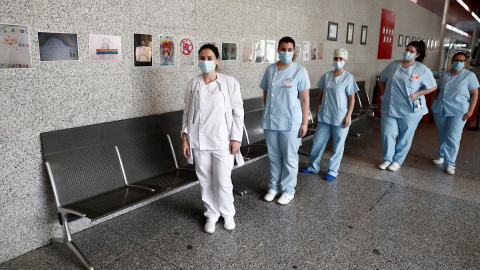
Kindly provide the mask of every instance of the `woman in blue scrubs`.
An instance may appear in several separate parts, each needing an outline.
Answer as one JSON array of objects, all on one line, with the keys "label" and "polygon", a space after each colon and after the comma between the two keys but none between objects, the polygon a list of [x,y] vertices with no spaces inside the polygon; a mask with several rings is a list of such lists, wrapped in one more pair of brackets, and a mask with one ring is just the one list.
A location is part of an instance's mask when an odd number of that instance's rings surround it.
[{"label": "woman in blue scrubs", "polygon": [[439,158],[432,161],[436,165],[444,164],[445,172],[452,175],[455,174],[455,163],[459,148],[463,129],[467,119],[471,117],[477,103],[479,83],[475,74],[463,68],[468,58],[466,54],[462,52],[457,52],[452,59],[452,69],[442,73],[439,78],[437,96],[432,106],[432,110],[438,131],[440,144],[439,151]]},{"label": "woman in blue scrubs", "polygon": [[319,173],[321,158],[331,135],[333,135],[333,153],[328,164],[327,169],[328,173],[324,179],[328,181],[334,180],[338,175],[341,160],[343,156],[345,140],[348,134],[351,121],[351,117],[355,102],[355,94],[359,89],[353,76],[349,72],[345,71],[344,66],[348,58],[348,50],[341,48],[337,48],[334,52],[333,65],[336,70],[325,73],[317,84],[320,89],[318,100],[317,109],[318,122],[316,130],[308,168],[302,168],[302,173]]},{"label": "woman in blue scrubs", "polygon": [[[407,155],[411,145],[415,131],[420,121],[424,115],[428,113],[424,96],[436,90],[436,82],[430,69],[422,64],[425,57],[425,43],[422,41],[414,41],[409,43],[404,54],[404,59],[392,62],[381,72],[379,86],[381,93],[381,133],[384,161],[378,168],[384,170],[397,171],[401,166]],[[398,143],[396,140],[398,136]]]},{"label": "woman in blue scrubs", "polygon": [[288,204],[294,197],[298,171],[298,149],[301,143],[301,138],[305,136],[307,130],[309,110],[309,97],[310,81],[306,69],[295,62],[295,41],[290,37],[283,37],[278,44],[278,50],[280,61],[267,67],[260,85],[263,92],[265,107],[262,122],[262,127],[264,131],[270,163],[270,177],[268,193],[264,197],[264,201],[272,201],[278,193],[283,193],[276,203],[283,204]]}]

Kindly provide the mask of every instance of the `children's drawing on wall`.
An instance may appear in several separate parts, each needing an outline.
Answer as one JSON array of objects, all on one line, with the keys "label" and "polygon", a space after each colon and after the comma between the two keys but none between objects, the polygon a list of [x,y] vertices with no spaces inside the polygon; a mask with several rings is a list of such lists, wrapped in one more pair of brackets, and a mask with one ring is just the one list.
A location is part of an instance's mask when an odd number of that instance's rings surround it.
[{"label": "children's drawing on wall", "polygon": [[265,61],[265,40],[255,40],[255,63],[264,63]]},{"label": "children's drawing on wall", "polygon": [[324,44],[325,43],[318,43],[317,52],[317,60],[323,60]]},{"label": "children's drawing on wall", "polygon": [[153,48],[152,39],[152,35],[144,34],[134,34],[134,57],[135,61],[134,65],[137,66],[152,66],[152,46]]},{"label": "children's drawing on wall", "polygon": [[175,37],[173,36],[160,36],[160,66],[170,66],[175,65],[175,47],[174,43],[175,41]]},{"label": "children's drawing on wall", "polygon": [[267,40],[266,43],[266,54],[265,59],[266,63],[274,63],[275,61],[275,41],[273,40]]},{"label": "children's drawing on wall", "polygon": [[31,68],[31,53],[30,46],[31,48],[29,32],[30,33],[28,26],[12,25],[0,24],[0,68]]},{"label": "children's drawing on wall", "polygon": [[179,60],[181,66],[182,65],[194,65],[195,58],[194,47],[194,39],[189,37],[181,37],[180,39],[179,46],[180,52],[178,60]]},{"label": "children's drawing on wall", "polygon": [[236,60],[237,58],[237,43],[222,43],[222,60]]},{"label": "children's drawing on wall", "polygon": [[96,61],[122,61],[121,48],[121,36],[115,36],[99,35],[89,34],[89,47],[90,59]]},{"label": "children's drawing on wall", "polygon": [[[301,60],[302,60],[301,54],[302,52],[301,47],[302,45],[298,43],[296,43],[295,46],[295,53],[296,59]],[[279,60],[278,55],[277,56],[277,60]]]},{"label": "children's drawing on wall", "polygon": [[40,61],[58,61],[79,60],[78,51],[77,34],[73,33],[60,33],[42,32],[38,32],[38,36],[40,56]]},{"label": "children's drawing on wall", "polygon": [[247,62],[251,63],[253,58],[253,40],[251,39],[243,39],[242,42],[242,55],[243,53],[242,60],[243,62]]},{"label": "children's drawing on wall", "polygon": [[317,51],[318,53],[317,49],[318,43],[316,42],[311,42],[310,45],[310,60],[317,60]]},{"label": "children's drawing on wall", "polygon": [[310,42],[308,41],[304,41],[303,44],[303,60],[310,60]]}]

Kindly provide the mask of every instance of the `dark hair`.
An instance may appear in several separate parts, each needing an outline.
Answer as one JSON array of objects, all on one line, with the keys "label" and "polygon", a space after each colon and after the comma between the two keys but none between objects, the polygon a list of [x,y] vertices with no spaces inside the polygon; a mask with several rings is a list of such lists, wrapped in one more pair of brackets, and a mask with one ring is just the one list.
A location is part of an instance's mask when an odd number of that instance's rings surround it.
[{"label": "dark hair", "polygon": [[[286,36],[284,37],[279,40],[277,49],[281,48],[280,47],[280,44],[283,43],[292,43],[293,45],[294,50],[295,48],[295,41],[290,37]],[[295,52],[292,60],[293,61],[295,61],[296,57],[296,53]]]},{"label": "dark hair", "polygon": [[419,62],[423,62],[424,58],[426,57],[425,48],[426,48],[425,44],[426,43],[422,40],[418,41],[413,41],[409,43],[407,47],[410,46],[414,46],[416,49],[417,53],[419,53],[419,55],[415,60]]},{"label": "dark hair", "polygon": [[198,53],[199,55],[201,51],[205,49],[210,49],[215,55],[215,56],[217,60],[220,56],[219,52],[217,47],[211,44],[205,44],[199,49]]},{"label": "dark hair", "polygon": [[462,55],[465,56],[465,60],[468,60],[468,57],[466,53],[462,52],[456,52],[453,56],[451,61],[453,62],[455,57],[458,55]]}]

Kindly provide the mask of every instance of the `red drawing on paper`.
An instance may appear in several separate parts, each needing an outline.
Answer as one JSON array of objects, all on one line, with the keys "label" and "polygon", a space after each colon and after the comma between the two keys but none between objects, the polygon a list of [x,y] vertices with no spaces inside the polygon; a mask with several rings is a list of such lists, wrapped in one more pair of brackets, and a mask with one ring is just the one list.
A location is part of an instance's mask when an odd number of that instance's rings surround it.
[{"label": "red drawing on paper", "polygon": [[185,55],[189,55],[193,50],[193,43],[190,39],[186,38],[185,38],[181,40],[180,45],[180,49],[181,53]]},{"label": "red drawing on paper", "polygon": [[169,56],[171,56],[172,48],[172,42],[170,41],[166,41],[162,43],[161,49],[162,55],[164,55],[168,57]]},{"label": "red drawing on paper", "polygon": [[395,12],[390,11],[385,9],[382,9],[381,23],[380,30],[378,50],[377,59],[391,59],[393,44],[394,36],[395,20],[396,16]]}]

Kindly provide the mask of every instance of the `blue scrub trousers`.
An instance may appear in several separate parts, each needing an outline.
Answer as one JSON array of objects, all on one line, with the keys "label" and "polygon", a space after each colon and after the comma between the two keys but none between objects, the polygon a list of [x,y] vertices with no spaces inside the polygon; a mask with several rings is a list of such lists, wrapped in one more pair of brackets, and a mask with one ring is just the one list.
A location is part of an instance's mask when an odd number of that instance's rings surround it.
[{"label": "blue scrub trousers", "polygon": [[338,172],[343,155],[345,142],[350,126],[343,128],[343,126],[336,126],[319,122],[318,122],[315,134],[309,162],[308,170],[313,173],[319,173],[320,169],[320,162],[328,141],[332,134],[333,140],[333,153],[328,164],[327,168],[328,174],[336,177],[338,176]]},{"label": "blue scrub trousers", "polygon": [[295,188],[297,183],[298,165],[299,160],[298,149],[301,143],[301,138],[298,137],[299,133],[298,129],[294,130],[284,131],[268,130],[264,130],[264,133],[267,145],[268,155],[270,162],[270,178],[269,189],[279,192],[282,192],[293,196],[295,193]]},{"label": "blue scrub trousers", "polygon": [[[411,146],[415,131],[423,115],[414,116],[403,118],[398,118],[392,117],[382,114],[381,119],[381,133],[384,161],[391,162],[396,162],[402,165],[405,159]],[[398,142],[395,141],[398,136]]]},{"label": "blue scrub trousers", "polygon": [[463,116],[461,117],[456,116],[450,117],[444,117],[435,114],[434,118],[438,131],[440,145],[439,150],[439,156],[444,159],[444,166],[455,166],[456,158],[459,150],[461,138],[464,126],[466,122],[462,120]]}]

